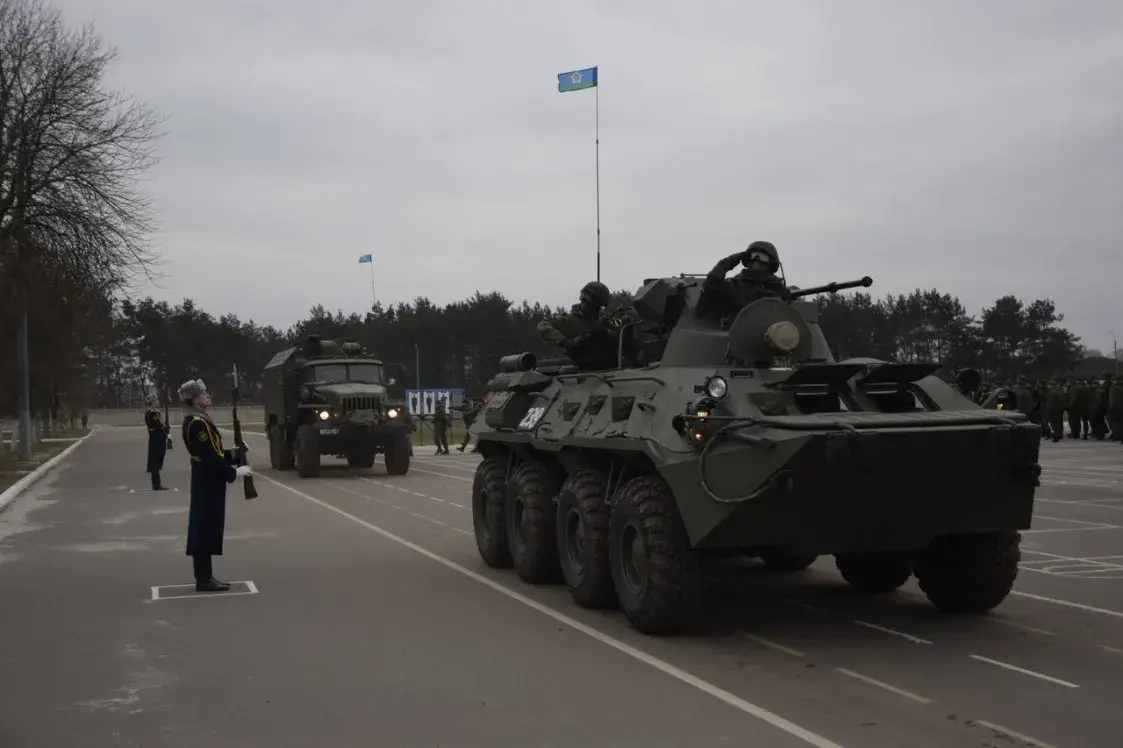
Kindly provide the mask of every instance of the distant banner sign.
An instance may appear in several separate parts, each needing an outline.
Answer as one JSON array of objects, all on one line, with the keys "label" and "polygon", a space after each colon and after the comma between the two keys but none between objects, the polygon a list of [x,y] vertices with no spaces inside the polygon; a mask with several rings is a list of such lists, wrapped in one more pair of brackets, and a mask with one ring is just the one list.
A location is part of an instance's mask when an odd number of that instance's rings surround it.
[{"label": "distant banner sign", "polygon": [[436,389],[406,389],[406,400],[410,413],[417,416],[429,416],[435,413],[437,404],[440,403],[444,405],[445,412],[449,412],[454,408],[459,408],[464,401],[465,393],[464,388],[440,388]]}]

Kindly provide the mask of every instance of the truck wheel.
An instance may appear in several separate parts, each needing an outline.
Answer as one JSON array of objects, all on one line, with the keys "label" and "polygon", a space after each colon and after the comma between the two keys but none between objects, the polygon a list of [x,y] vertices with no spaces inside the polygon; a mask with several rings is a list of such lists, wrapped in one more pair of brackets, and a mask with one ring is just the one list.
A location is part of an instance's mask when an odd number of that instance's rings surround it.
[{"label": "truck wheel", "polygon": [[385,468],[388,475],[404,475],[408,473],[411,459],[411,444],[408,436],[401,436],[387,442],[384,455]]},{"label": "truck wheel", "polygon": [[617,602],[610,561],[609,546],[610,511],[605,499],[606,487],[605,477],[600,471],[584,469],[570,474],[562,484],[557,505],[557,544],[561,572],[575,603],[584,608],[603,609],[615,607]]},{"label": "truck wheel", "polygon": [[315,424],[303,424],[298,427],[294,452],[297,471],[300,478],[313,478],[318,476],[320,464],[320,458],[318,440]]},{"label": "truck wheel", "polygon": [[996,532],[990,533],[942,536],[936,539],[918,558],[916,572],[920,588],[939,610],[949,613],[981,614],[997,607],[1009,594],[1017,576],[1020,559],[1020,534],[1016,532]]},{"label": "truck wheel", "polygon": [[557,475],[548,465],[535,461],[520,463],[513,473],[506,496],[506,524],[513,565],[520,579],[531,584],[546,584],[558,582],[561,578],[558,557],[555,498],[560,488],[560,481]]},{"label": "truck wheel", "polygon": [[912,574],[913,570],[912,560],[909,553],[895,552],[837,554],[835,560],[837,569],[855,591],[865,594],[882,594],[894,591],[906,583]]},{"label": "truck wheel", "polygon": [[792,572],[805,570],[818,559],[818,555],[799,555],[780,552],[771,552],[763,554],[760,558],[768,570],[780,572]]},{"label": "truck wheel", "polygon": [[641,476],[628,481],[620,490],[611,510],[609,543],[611,570],[619,604],[633,628],[644,633],[656,635],[672,634],[686,629],[696,616],[701,604],[702,574],[698,560],[691,550],[688,537],[670,489],[658,476]]},{"label": "truck wheel", "polygon": [[472,504],[473,524],[478,550],[485,563],[494,568],[509,568],[512,564],[505,519],[506,461],[505,459],[487,458],[479,464],[474,477],[472,491]]}]

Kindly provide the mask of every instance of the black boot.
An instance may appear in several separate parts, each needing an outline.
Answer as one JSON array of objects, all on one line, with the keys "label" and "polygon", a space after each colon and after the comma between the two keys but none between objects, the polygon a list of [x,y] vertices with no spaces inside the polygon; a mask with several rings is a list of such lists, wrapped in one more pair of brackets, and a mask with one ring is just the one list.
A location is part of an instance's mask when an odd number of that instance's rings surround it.
[{"label": "black boot", "polygon": [[153,491],[159,491],[168,490],[162,484],[160,475],[159,471],[151,471],[151,482]]},{"label": "black boot", "polygon": [[220,592],[229,590],[231,586],[227,583],[221,582],[214,578],[211,559],[209,555],[193,556],[193,565],[197,592]]}]

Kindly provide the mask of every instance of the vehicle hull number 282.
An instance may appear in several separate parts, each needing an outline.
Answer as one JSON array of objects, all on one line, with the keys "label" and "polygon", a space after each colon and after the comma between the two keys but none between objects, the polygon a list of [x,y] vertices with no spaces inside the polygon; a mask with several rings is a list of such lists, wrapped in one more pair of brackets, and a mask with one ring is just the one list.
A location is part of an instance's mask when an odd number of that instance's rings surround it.
[{"label": "vehicle hull number 282", "polygon": [[534,428],[542,418],[548,408],[541,406],[537,406],[529,409],[517,426],[518,430],[529,430]]}]

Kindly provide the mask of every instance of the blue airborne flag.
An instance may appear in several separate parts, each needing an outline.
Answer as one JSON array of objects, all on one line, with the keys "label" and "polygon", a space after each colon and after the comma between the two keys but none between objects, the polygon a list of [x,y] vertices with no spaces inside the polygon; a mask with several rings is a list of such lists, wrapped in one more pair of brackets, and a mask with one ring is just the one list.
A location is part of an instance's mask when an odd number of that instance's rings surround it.
[{"label": "blue airborne flag", "polygon": [[360,256],[359,261],[360,264],[368,263],[372,263],[372,254],[365,254]]},{"label": "blue airborne flag", "polygon": [[558,92],[567,92],[581,90],[597,86],[598,72],[598,68],[595,66],[589,68],[573,71],[558,74]]}]

